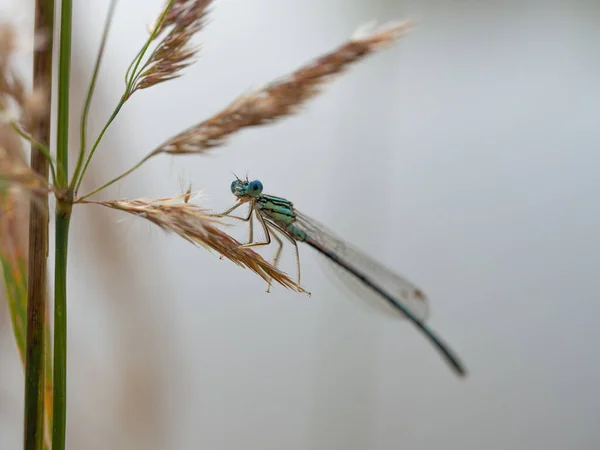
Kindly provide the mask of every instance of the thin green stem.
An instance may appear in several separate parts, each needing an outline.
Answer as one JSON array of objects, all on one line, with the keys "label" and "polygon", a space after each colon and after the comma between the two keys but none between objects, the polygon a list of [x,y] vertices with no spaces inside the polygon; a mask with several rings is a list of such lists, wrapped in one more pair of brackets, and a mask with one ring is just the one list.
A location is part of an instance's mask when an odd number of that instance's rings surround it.
[{"label": "thin green stem", "polygon": [[76,199],[74,203],[80,203],[85,199],[89,197],[122,179],[137,169],[152,157],[158,153],[150,153],[139,162],[128,170],[96,189]]},{"label": "thin green stem", "polygon": [[90,152],[80,172],[79,178],[73,190],[76,193],[79,189],[82,181],[86,171],[97,148],[104,135],[110,126],[117,116],[124,104],[127,98],[124,95],[119,102],[117,106],[111,115],[108,121],[105,125],[94,143]]},{"label": "thin green stem", "polygon": [[[67,259],[68,235],[72,203],[72,192],[67,190],[65,198],[60,198],[57,203],[56,220],[55,251],[55,294],[54,329],[53,417],[52,450],[65,450],[66,424],[67,384],[66,376],[67,356],[67,278]],[[71,48],[72,16],[72,0],[62,0],[60,30],[57,131],[57,187],[65,189],[68,183],[68,156],[69,92]]]},{"label": "thin green stem", "polygon": [[57,204],[55,247],[55,273],[54,312],[54,346],[53,399],[54,403],[52,445],[52,450],[64,450],[66,433],[66,404],[67,384],[66,375],[67,353],[67,270],[68,236],[72,204],[62,201]]},{"label": "thin green stem", "polygon": [[125,79],[124,79],[127,90],[130,84],[130,74],[133,68],[143,56],[147,48],[148,47],[144,46],[139,51],[128,67],[128,68],[125,75]]},{"label": "thin green stem", "polygon": [[60,34],[59,71],[58,98],[57,127],[57,163],[58,167],[57,180],[58,187],[63,188],[67,188],[68,178],[68,148],[69,126],[69,97],[71,50],[72,14],[72,0],[62,0]]},{"label": "thin green stem", "polygon": [[20,128],[15,121],[11,121],[10,124],[14,131],[29,142],[35,148],[40,151],[47,161],[51,172],[52,178],[53,183],[56,183],[56,174],[53,160],[50,153],[49,149],[44,145],[40,142],[36,141],[33,137]]},{"label": "thin green stem", "polygon": [[80,130],[80,148],[79,155],[76,167],[70,186],[72,191],[77,183],[84,159],[86,148],[86,143],[87,125],[88,117],[97,80],[102,59],[105,49],[110,28],[116,7],[117,0],[112,0],[109,7],[103,30],[100,47],[97,54],[92,77],[87,94],[83,112],[81,117]]}]

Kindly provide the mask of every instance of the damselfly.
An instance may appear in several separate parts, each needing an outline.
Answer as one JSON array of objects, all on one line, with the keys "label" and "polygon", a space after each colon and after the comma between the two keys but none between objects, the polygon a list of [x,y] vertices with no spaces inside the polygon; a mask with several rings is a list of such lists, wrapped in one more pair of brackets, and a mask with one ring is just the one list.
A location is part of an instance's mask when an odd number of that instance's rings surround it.
[{"label": "damselfly", "polygon": [[[465,368],[449,347],[424,323],[427,317],[428,301],[423,292],[407,280],[391,271],[360,251],[353,248],[314,220],[297,211],[291,202],[283,198],[263,194],[263,184],[259,181],[240,180],[236,177],[231,186],[231,190],[238,200],[236,204],[219,215],[233,218],[249,222],[249,240],[242,247],[253,247],[269,245],[274,238],[278,246],[272,263],[277,267],[282,252],[283,242],[277,235],[278,233],[293,244],[296,256],[298,284],[300,280],[300,263],[297,242],[304,242],[321,253],[329,260],[347,272],[367,288],[391,311],[411,321],[428,338],[458,375],[462,376],[466,374]],[[254,241],[253,215],[263,229],[265,240]],[[244,204],[249,204],[248,216],[240,217],[230,214]]]}]

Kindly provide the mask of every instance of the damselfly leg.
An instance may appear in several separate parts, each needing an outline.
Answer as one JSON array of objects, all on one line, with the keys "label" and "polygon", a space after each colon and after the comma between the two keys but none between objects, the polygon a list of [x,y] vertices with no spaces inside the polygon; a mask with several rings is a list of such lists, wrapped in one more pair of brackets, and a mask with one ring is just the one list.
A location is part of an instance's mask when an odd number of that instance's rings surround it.
[{"label": "damselfly leg", "polygon": [[[283,247],[283,241],[278,237],[276,233],[272,234],[273,239],[277,242],[278,246],[278,247],[275,253],[272,264],[275,268],[277,268],[282,251]],[[271,280],[272,282],[272,278],[270,278],[268,282],[268,285],[267,292],[271,292],[270,291],[272,285]]]},{"label": "damselfly leg", "polygon": [[[240,245],[241,248],[249,248],[261,246],[266,246],[270,244],[272,237],[277,243],[277,248],[272,263],[275,268],[278,267],[283,248],[283,241],[277,236],[278,232],[293,244],[295,253],[297,270],[297,283],[300,284],[301,273],[298,247],[296,241],[291,237],[287,231],[271,221],[265,220],[262,216],[256,209],[254,205],[250,204],[249,212],[246,217],[241,217],[230,214],[246,202],[240,202],[220,214],[216,214],[217,217],[226,217],[243,221],[249,223],[249,237],[248,242]],[[259,222],[263,230],[265,237],[265,241],[254,242],[254,222],[252,219],[253,214]],[[270,292],[271,284],[271,280],[269,280],[267,292]]]},{"label": "damselfly leg", "polygon": [[[285,237],[293,244],[295,252],[297,269],[297,283],[299,286],[300,282],[301,273],[300,266],[300,261],[298,248],[296,240],[291,237],[289,233],[285,230],[273,222],[267,219],[266,222],[268,227],[272,227],[279,232]],[[274,263],[275,267],[278,266]]]},{"label": "damselfly leg", "polygon": [[228,217],[234,219],[245,221],[249,220],[253,212],[252,206],[249,210],[248,216],[244,218],[245,217],[234,216],[236,215],[231,215],[232,212],[241,206],[248,203],[240,201],[239,202],[235,204],[231,207],[223,212],[222,213],[214,214],[215,217]]}]

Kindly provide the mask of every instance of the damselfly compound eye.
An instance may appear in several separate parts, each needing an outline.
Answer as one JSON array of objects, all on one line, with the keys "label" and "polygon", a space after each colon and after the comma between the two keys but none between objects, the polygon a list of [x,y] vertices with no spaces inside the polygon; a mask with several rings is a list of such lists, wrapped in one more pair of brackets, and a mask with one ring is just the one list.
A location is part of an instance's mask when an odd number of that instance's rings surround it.
[{"label": "damselfly compound eye", "polygon": [[252,195],[260,195],[263,189],[263,186],[261,182],[257,180],[250,182],[249,187],[249,191],[250,191]]}]

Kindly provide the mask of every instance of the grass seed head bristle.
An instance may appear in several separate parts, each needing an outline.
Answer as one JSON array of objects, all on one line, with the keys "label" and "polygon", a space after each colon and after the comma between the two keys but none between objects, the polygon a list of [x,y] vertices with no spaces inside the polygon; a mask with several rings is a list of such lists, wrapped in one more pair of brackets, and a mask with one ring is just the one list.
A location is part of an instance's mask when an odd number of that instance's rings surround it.
[{"label": "grass seed head bristle", "polygon": [[336,50],[324,55],[283,78],[275,81],[253,92],[240,96],[221,112],[163,143],[152,154],[167,153],[174,154],[201,153],[213,147],[222,145],[230,135],[243,128],[268,124],[296,112],[303,103],[320,92],[325,84],[344,71],[353,63],[369,54],[390,44],[402,35],[411,24],[407,22],[391,24],[377,29],[369,33],[362,31]]},{"label": "grass seed head bristle", "polygon": [[301,293],[307,293],[286,274],[280,271],[255,252],[247,248],[241,248],[239,242],[217,227],[222,224],[221,219],[210,215],[196,204],[185,201],[188,193],[171,198],[124,200],[85,203],[94,203],[142,217],[157,225],[162,229],[176,234],[195,245],[214,250],[235,263],[251,270],[267,281],[271,279],[285,287]]},{"label": "grass seed head bristle", "polygon": [[[208,6],[212,0],[175,0],[167,12],[158,32],[155,34],[158,36],[166,30],[171,27],[178,29],[199,31],[202,27],[202,22]],[[168,7],[169,0],[165,1],[165,8]]]},{"label": "grass seed head bristle", "polygon": [[184,69],[193,63],[199,47],[190,45],[190,41],[195,34],[203,28],[208,7],[212,0],[180,0],[173,2],[155,36],[166,34],[152,53],[145,65],[142,73],[133,90],[144,89],[169,80],[179,77]]},{"label": "grass seed head bristle", "polygon": [[371,23],[359,28],[352,37],[351,41],[368,45],[374,50],[384,48],[392,44],[409,30],[415,23],[411,21],[407,21],[403,22],[392,22],[375,28],[374,23]]}]

